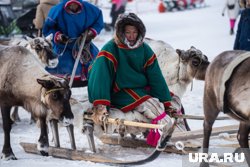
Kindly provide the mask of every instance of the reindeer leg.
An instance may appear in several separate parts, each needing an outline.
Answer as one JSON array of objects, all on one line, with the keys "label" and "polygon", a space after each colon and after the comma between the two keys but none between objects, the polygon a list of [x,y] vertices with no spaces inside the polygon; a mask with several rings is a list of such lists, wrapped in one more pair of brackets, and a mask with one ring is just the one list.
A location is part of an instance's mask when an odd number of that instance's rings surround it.
[{"label": "reindeer leg", "polygon": [[[205,116],[203,125],[204,129],[203,147],[203,153],[208,153],[209,147],[209,142],[212,130],[212,127],[220,111],[217,109],[215,105],[211,100],[212,97],[211,96],[207,96],[206,91],[204,94],[203,104],[204,102],[204,116]],[[202,163],[201,161],[200,167],[208,167],[209,165],[209,164],[203,161]]]},{"label": "reindeer leg", "polygon": [[32,113],[31,112],[30,123],[31,124],[32,124],[36,122],[36,121]]},{"label": "reindeer leg", "polygon": [[12,111],[11,117],[12,121],[16,122],[20,122],[21,120],[18,113],[18,108],[19,107],[15,106],[13,112]]},{"label": "reindeer leg", "polygon": [[52,133],[53,139],[55,144],[56,145],[54,146],[59,148],[60,147],[60,143],[58,129],[58,121],[54,119],[53,118],[50,122]]},{"label": "reindeer leg", "polygon": [[73,124],[70,124],[70,125],[66,127],[68,132],[71,144],[71,149],[76,150],[76,147],[74,135],[74,128]]},{"label": "reindeer leg", "polygon": [[40,123],[40,129],[41,131],[37,146],[37,148],[43,156],[48,156],[48,151],[49,145],[48,136],[47,129],[46,118],[44,117],[42,117],[39,119]]},{"label": "reindeer leg", "polygon": [[1,106],[2,119],[3,123],[4,137],[4,144],[3,146],[1,159],[10,160],[10,159],[14,160],[18,160],[17,159],[14,154],[11,147],[10,140],[10,136],[11,126],[13,123],[13,122],[10,117],[10,113],[11,107],[7,106]]},{"label": "reindeer leg", "polygon": [[245,155],[248,166],[250,166],[250,152],[249,148],[248,137],[250,130],[250,125],[246,123],[242,122],[241,121],[239,128],[237,136],[238,141],[241,148],[241,150]]}]

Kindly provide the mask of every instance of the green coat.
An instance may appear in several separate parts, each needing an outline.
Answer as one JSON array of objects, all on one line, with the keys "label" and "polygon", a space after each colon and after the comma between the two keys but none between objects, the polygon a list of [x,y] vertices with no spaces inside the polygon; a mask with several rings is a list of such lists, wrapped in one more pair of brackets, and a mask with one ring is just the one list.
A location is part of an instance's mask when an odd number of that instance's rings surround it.
[{"label": "green coat", "polygon": [[89,100],[94,106],[100,104],[106,105],[120,109],[125,112],[132,110],[139,105],[151,97],[158,98],[166,107],[170,105],[171,98],[169,90],[165,80],[161,72],[156,56],[150,47],[146,43],[142,43],[138,48],[132,49],[127,48],[125,45],[117,45],[112,39],[102,48],[93,64],[89,70],[88,88]]}]

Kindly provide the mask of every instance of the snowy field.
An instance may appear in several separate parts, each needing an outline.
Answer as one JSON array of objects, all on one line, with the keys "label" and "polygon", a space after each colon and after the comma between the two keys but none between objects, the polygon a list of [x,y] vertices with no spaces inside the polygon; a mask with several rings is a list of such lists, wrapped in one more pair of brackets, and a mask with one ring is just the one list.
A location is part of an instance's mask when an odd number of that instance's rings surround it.
[{"label": "snowy field", "polygon": [[[131,12],[136,12],[146,25],[147,31],[146,36],[155,39],[162,40],[170,44],[176,49],[188,49],[192,46],[194,46],[206,54],[210,61],[213,60],[216,55],[226,50],[232,50],[235,37],[235,35],[231,36],[229,34],[229,21],[227,17],[228,16],[222,17],[221,14],[225,0],[206,0],[206,7],[204,8],[188,10],[179,12],[165,13],[158,13],[157,8],[158,4],[158,0],[134,0],[134,2],[128,4],[127,10]],[[97,167],[108,166],[101,164],[96,164],[91,162],[79,161],[73,161],[58,159],[51,157],[45,157],[25,153],[19,143],[22,142],[29,142],[36,143],[39,136],[39,130],[34,124],[29,126],[29,115],[25,111],[20,112],[22,121],[13,127],[11,135],[12,139],[11,141],[13,150],[18,160],[16,161],[0,161],[0,167],[40,167],[44,166],[53,167],[77,167],[90,166]],[[198,81],[194,81],[185,94],[182,101],[187,114],[198,115],[203,115],[203,107],[202,103],[204,82]],[[113,147],[109,150],[106,145],[103,145],[97,140],[99,151],[105,154],[110,154],[110,150],[114,154],[121,157],[125,160],[143,157],[146,153],[150,153],[153,149],[139,149],[135,150],[131,149],[126,149],[119,147]],[[180,167],[184,165],[182,160],[183,156],[174,154],[161,154],[159,158],[152,162],[144,165],[146,167]],[[80,129],[75,128],[77,148],[80,150],[88,148],[88,143],[86,137],[80,133]],[[99,48],[112,37],[112,33],[103,31],[99,37],[95,41],[95,42]],[[69,148],[70,146],[69,139],[67,134],[65,128],[61,128],[60,134],[61,138],[61,146]],[[103,0],[104,2],[100,4],[103,10],[105,22],[110,22],[109,11],[109,4]],[[73,94],[84,99],[86,96],[86,89],[74,89]],[[192,129],[202,129],[202,121],[188,121]],[[220,126],[224,125],[237,124],[237,121],[217,121],[214,126]],[[0,123],[0,149],[3,145],[3,133],[2,126]]]}]

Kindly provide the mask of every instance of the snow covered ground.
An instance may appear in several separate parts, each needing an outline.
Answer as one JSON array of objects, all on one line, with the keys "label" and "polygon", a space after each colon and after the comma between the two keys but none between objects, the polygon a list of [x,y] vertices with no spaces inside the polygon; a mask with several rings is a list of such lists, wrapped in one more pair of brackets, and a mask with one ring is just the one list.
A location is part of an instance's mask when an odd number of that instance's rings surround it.
[{"label": "snow covered ground", "polygon": [[[165,13],[158,13],[157,8],[158,4],[158,0],[134,0],[134,3],[129,3],[127,9],[131,12],[136,12],[146,25],[147,31],[147,37],[164,41],[170,44],[176,49],[187,49],[191,46],[194,46],[206,54],[210,61],[217,55],[223,51],[232,49],[235,37],[235,35],[231,36],[229,34],[229,21],[227,16],[223,17],[221,15],[222,9],[224,4],[224,0],[206,0],[206,7],[204,8],[188,10],[179,12]],[[20,111],[22,122],[18,123],[18,126],[14,125],[11,134],[12,139],[11,141],[13,150],[18,159],[17,161],[0,161],[0,167],[29,167],[37,166],[35,167],[49,166],[58,167],[65,166],[69,167],[88,166],[100,167],[105,165],[82,161],[71,161],[53,158],[54,157],[44,157],[25,153],[19,143],[22,142],[36,142],[39,134],[39,129],[33,125],[29,125],[29,115],[25,111],[21,112]],[[202,103],[204,82],[198,81],[194,81],[192,87],[190,86],[188,90],[185,94],[182,100],[185,109],[188,114],[199,115],[203,115],[203,107]],[[172,154],[162,154],[159,158],[152,162],[144,165],[146,167],[163,167],[167,166],[172,167],[179,167],[183,166],[183,156]],[[112,147],[113,154],[123,157],[124,160],[128,160],[132,158],[140,158],[144,156],[144,152],[149,153],[153,149],[136,149],[138,150],[119,148],[121,147]],[[88,143],[86,137],[80,133],[80,129],[75,129],[77,146],[78,149],[82,149],[88,147]],[[104,42],[108,41],[113,35],[109,32],[104,32],[96,39],[96,43],[100,49]],[[61,146],[69,148],[70,146],[69,139],[67,134],[65,128],[61,128],[60,134],[61,138]],[[110,22],[108,3],[103,0],[102,6],[105,22]],[[202,121],[188,121],[192,129],[202,129]],[[86,89],[75,89],[73,91],[74,95],[81,95],[83,99],[86,95]],[[215,126],[229,125],[238,123],[235,121],[217,121]],[[110,154],[107,147],[98,142],[98,149],[105,154]],[[3,145],[3,131],[1,127],[0,132],[0,149]]]}]

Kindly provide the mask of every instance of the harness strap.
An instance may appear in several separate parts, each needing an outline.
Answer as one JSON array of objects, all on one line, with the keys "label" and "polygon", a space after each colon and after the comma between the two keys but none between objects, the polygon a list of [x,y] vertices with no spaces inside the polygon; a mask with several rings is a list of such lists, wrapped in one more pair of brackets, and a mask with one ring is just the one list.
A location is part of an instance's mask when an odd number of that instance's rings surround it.
[{"label": "harness strap", "polygon": [[44,96],[45,96],[53,92],[60,90],[64,90],[64,88],[53,88],[55,89],[51,89],[45,92]]}]

